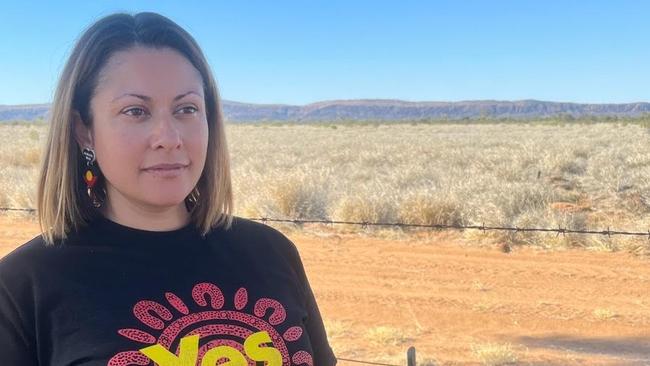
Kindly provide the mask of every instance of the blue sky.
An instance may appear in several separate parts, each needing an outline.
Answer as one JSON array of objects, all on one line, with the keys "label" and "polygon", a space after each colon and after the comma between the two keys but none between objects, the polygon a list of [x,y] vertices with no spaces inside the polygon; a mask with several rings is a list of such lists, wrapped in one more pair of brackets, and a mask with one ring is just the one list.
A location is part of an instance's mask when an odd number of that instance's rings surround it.
[{"label": "blue sky", "polygon": [[322,100],[365,98],[400,99],[412,101],[510,100],[531,99],[589,103],[650,101],[650,21],[650,1],[487,1],[353,1],[130,1],[76,1],[30,2],[13,1],[0,5],[0,104],[50,103],[58,75],[75,40],[83,29],[95,20],[116,11],[155,11],[167,16],[188,30],[199,42],[211,65],[223,98],[242,102],[304,104]]}]

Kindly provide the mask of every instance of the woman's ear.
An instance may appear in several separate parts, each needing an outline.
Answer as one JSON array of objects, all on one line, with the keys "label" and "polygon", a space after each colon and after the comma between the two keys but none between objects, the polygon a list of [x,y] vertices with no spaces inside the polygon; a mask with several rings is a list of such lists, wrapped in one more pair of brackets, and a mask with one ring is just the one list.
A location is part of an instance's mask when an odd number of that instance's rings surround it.
[{"label": "woman's ear", "polygon": [[85,125],[78,111],[73,110],[73,116],[74,132],[75,138],[79,146],[80,150],[86,147],[93,147],[92,132],[89,126]]}]

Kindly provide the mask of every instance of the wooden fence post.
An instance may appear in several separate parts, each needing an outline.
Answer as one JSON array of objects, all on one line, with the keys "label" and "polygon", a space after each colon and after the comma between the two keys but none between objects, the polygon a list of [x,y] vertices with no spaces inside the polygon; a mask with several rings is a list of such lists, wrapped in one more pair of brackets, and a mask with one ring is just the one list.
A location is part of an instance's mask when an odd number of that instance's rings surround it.
[{"label": "wooden fence post", "polygon": [[408,348],[407,353],[407,365],[410,366],[416,366],[416,352],[415,347],[412,346]]}]

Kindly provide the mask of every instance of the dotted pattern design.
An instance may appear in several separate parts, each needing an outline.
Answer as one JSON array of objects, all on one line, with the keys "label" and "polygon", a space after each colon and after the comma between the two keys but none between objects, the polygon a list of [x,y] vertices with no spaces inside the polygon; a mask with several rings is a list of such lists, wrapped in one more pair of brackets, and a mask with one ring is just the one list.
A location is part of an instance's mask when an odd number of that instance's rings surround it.
[{"label": "dotted pattern design", "polygon": [[[282,356],[283,366],[298,365],[313,366],[312,356],[303,349],[290,355],[286,342],[297,342],[303,335],[303,328],[299,326],[289,326],[281,334],[275,326],[282,326],[287,316],[285,308],[279,301],[269,298],[260,298],[254,303],[252,315],[245,310],[249,302],[248,293],[245,287],[239,288],[233,297],[233,310],[225,309],[225,298],[222,291],[217,285],[205,281],[194,285],[191,291],[192,305],[188,306],[180,297],[170,291],[164,293],[167,304],[149,300],[141,300],[136,302],[133,308],[133,314],[147,330],[131,328],[118,329],[117,333],[123,337],[138,343],[137,349],[157,343],[178,356],[180,339],[190,335],[200,335],[199,353],[196,365],[200,365],[204,354],[214,347],[223,345],[231,347],[245,354],[243,346],[244,340],[253,333],[266,330],[273,342],[263,345],[276,348]],[[136,350],[118,353],[110,359],[108,366],[150,365],[151,360],[141,352]],[[249,365],[255,366],[255,361],[249,359]]]}]

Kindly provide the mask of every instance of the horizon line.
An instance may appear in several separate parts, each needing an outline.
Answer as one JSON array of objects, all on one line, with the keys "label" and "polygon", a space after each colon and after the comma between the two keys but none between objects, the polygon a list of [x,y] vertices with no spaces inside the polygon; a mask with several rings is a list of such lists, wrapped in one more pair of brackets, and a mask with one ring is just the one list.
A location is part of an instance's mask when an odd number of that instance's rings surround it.
[{"label": "horizon line", "polygon": [[[244,102],[222,98],[221,103],[226,102],[242,104],[266,106],[289,106],[302,107],[315,104],[358,101],[373,102],[373,101],[410,103],[414,104],[423,103],[447,103],[451,104],[458,103],[484,102],[501,103],[530,102],[568,104],[591,105],[614,105],[637,104],[645,104],[650,103],[650,101],[609,102],[582,102],[566,101],[544,100],[531,98],[523,99],[514,99],[510,100],[504,99],[477,99],[455,100],[451,101],[447,100],[412,100],[388,98],[365,98],[343,99],[326,99],[304,104],[274,103]],[[51,102],[43,103],[9,104],[0,104],[1,107],[19,107],[40,106],[51,105]]]}]

